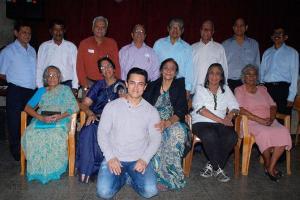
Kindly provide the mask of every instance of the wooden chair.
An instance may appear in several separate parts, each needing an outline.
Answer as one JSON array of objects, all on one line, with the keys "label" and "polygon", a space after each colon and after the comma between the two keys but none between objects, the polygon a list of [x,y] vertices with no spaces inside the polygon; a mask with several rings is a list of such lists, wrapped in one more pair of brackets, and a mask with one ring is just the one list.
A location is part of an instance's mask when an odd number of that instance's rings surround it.
[{"label": "wooden chair", "polygon": [[[74,176],[75,162],[75,135],[76,127],[77,113],[73,113],[71,117],[70,128],[68,136],[68,150],[69,170],[69,176]],[[27,126],[27,113],[23,111],[22,113],[21,111],[21,138],[25,132],[25,130]],[[21,170],[20,175],[24,176],[25,172],[26,158],[23,150],[21,145],[21,155],[20,159],[21,163]]]},{"label": "wooden chair", "polygon": [[[191,167],[193,157],[194,147],[197,143],[201,143],[201,140],[197,136],[193,134],[193,142],[191,151],[189,152],[183,160],[183,171],[185,176],[189,178]],[[239,169],[240,151],[239,153],[241,141],[240,136],[239,139],[234,149],[234,173],[236,177],[239,175]],[[191,131],[192,131],[192,120],[190,115],[189,114],[186,118],[188,124]]]},{"label": "wooden chair", "polygon": [[[247,116],[243,115],[239,115],[241,116],[238,116],[236,122],[238,123],[235,125],[240,127],[241,128],[237,130],[241,136],[243,133],[243,140],[242,159],[242,175],[248,176],[249,166],[250,160],[252,147],[255,142],[255,138],[249,133],[248,124],[248,120]],[[290,117],[289,115],[277,114],[275,118],[284,120],[284,126],[290,130]],[[290,151],[286,150],[286,166],[287,174],[291,176],[290,156]],[[260,160],[263,164],[263,160],[261,156]]]},{"label": "wooden chair", "polygon": [[294,109],[297,111],[298,117],[297,129],[296,134],[295,143],[295,147],[298,143],[298,138],[300,130],[300,97],[298,94],[295,99],[294,105]]}]

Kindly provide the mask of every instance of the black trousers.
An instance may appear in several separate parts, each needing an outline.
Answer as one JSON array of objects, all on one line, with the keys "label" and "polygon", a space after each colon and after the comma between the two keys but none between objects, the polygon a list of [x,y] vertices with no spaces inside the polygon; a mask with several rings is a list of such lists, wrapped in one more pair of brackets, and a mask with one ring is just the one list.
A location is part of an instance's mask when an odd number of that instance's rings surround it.
[{"label": "black trousers", "polygon": [[238,80],[228,79],[227,82],[228,80],[228,85],[232,92],[234,93],[234,89],[239,86],[243,85],[243,83],[239,78]]},{"label": "black trousers", "polygon": [[15,158],[18,158],[20,154],[20,133],[21,113],[24,109],[25,106],[34,93],[34,90],[21,87],[18,86],[11,83],[8,83],[7,93],[6,100],[6,105],[7,121],[9,137],[8,136],[10,146],[10,150],[12,154]]},{"label": "black trousers", "polygon": [[287,107],[287,100],[289,93],[289,89],[290,83],[284,82],[273,82],[271,83],[264,83],[264,86],[267,88],[268,92],[277,105],[277,112],[284,114],[290,115],[291,113],[292,107]]},{"label": "black trousers", "polygon": [[228,157],[233,148],[237,141],[237,135],[234,130],[233,127],[229,127],[219,123],[199,122],[192,125],[193,133],[197,135],[201,140],[206,154],[215,171],[219,166],[222,170],[224,168]]}]

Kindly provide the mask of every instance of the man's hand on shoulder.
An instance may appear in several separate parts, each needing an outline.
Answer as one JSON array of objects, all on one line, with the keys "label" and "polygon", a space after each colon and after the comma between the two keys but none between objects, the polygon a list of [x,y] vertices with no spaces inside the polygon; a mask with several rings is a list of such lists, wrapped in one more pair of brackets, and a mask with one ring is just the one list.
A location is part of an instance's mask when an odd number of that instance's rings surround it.
[{"label": "man's hand on shoulder", "polygon": [[110,172],[115,174],[116,175],[120,175],[121,173],[121,168],[122,166],[119,160],[117,159],[119,158],[113,158],[108,161],[108,166],[110,170]]},{"label": "man's hand on shoulder", "polygon": [[143,174],[144,174],[147,166],[147,164],[144,160],[140,159],[139,160],[138,159],[134,168],[134,170]]}]

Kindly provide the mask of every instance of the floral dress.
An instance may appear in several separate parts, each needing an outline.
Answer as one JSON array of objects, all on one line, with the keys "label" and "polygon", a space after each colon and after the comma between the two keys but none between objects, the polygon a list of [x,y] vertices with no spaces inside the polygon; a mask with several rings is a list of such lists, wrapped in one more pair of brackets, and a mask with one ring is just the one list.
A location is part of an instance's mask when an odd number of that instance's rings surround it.
[{"label": "floral dress", "polygon": [[[182,157],[184,150],[184,143],[188,134],[187,127],[184,123],[176,122],[169,127],[164,130],[162,134],[162,140],[161,145],[158,151],[152,159],[152,163],[156,172],[158,185],[160,185],[166,189],[176,189],[183,188],[186,183],[184,177],[182,166]],[[155,105],[159,113],[162,120],[166,120],[170,118],[174,113],[173,108],[170,101],[169,92],[167,91],[159,96]]]}]

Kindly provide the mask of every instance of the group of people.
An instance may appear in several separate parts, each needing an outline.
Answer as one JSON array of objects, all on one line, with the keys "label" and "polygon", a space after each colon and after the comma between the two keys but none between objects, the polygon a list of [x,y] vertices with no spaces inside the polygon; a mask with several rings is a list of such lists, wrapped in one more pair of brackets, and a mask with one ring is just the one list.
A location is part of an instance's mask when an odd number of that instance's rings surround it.
[{"label": "group of people", "polygon": [[[49,27],[52,39],[41,44],[37,56],[35,51],[30,45],[31,29],[28,23],[17,23],[14,32],[16,40],[0,52],[0,76],[8,81],[8,88],[6,100],[10,150],[16,161],[20,159],[20,140],[27,160],[27,175],[29,180],[38,180],[44,183],[60,177],[67,167],[67,134],[69,127],[70,115],[81,110],[86,113],[87,119],[79,134],[76,155],[76,168],[80,182],[88,183],[93,176],[97,174],[97,194],[103,198],[112,198],[124,184],[128,183],[143,197],[149,198],[161,191],[183,188],[186,184],[182,167],[182,160],[189,131],[184,119],[190,111],[192,118],[192,131],[201,139],[208,162],[200,172],[201,177],[214,177],[222,183],[231,180],[224,171],[227,159],[237,140],[232,121],[237,114],[248,115],[250,131],[254,136],[264,159],[265,172],[272,181],[278,181],[283,174],[276,168],[276,164],[283,151],[291,149],[291,138],[288,130],[275,120],[276,111],[289,115],[297,92],[299,60],[298,52],[284,43],[288,37],[283,27],[275,27],[271,38],[275,44],[263,54],[261,63],[258,43],[245,35],[248,25],[243,18],[236,19],[233,25],[234,36],[219,44],[213,40],[214,24],[209,20],[204,21],[200,29],[201,39],[191,46],[181,38],[184,28],[183,20],[179,18],[172,19],[167,26],[169,35],[156,41],[152,48],[145,44],[146,32],[145,27],[139,24],[135,25],[131,34],[133,41],[119,50],[116,41],[105,36],[108,28],[108,20],[100,15],[93,20],[92,29],[94,35],[81,41],[78,50],[74,44],[64,39],[65,25],[61,20],[54,20]],[[20,139],[20,113],[24,110],[34,118],[26,130],[24,136]],[[86,94],[79,104],[76,100],[77,90],[79,85]],[[193,107],[187,106],[190,100]]]}]

